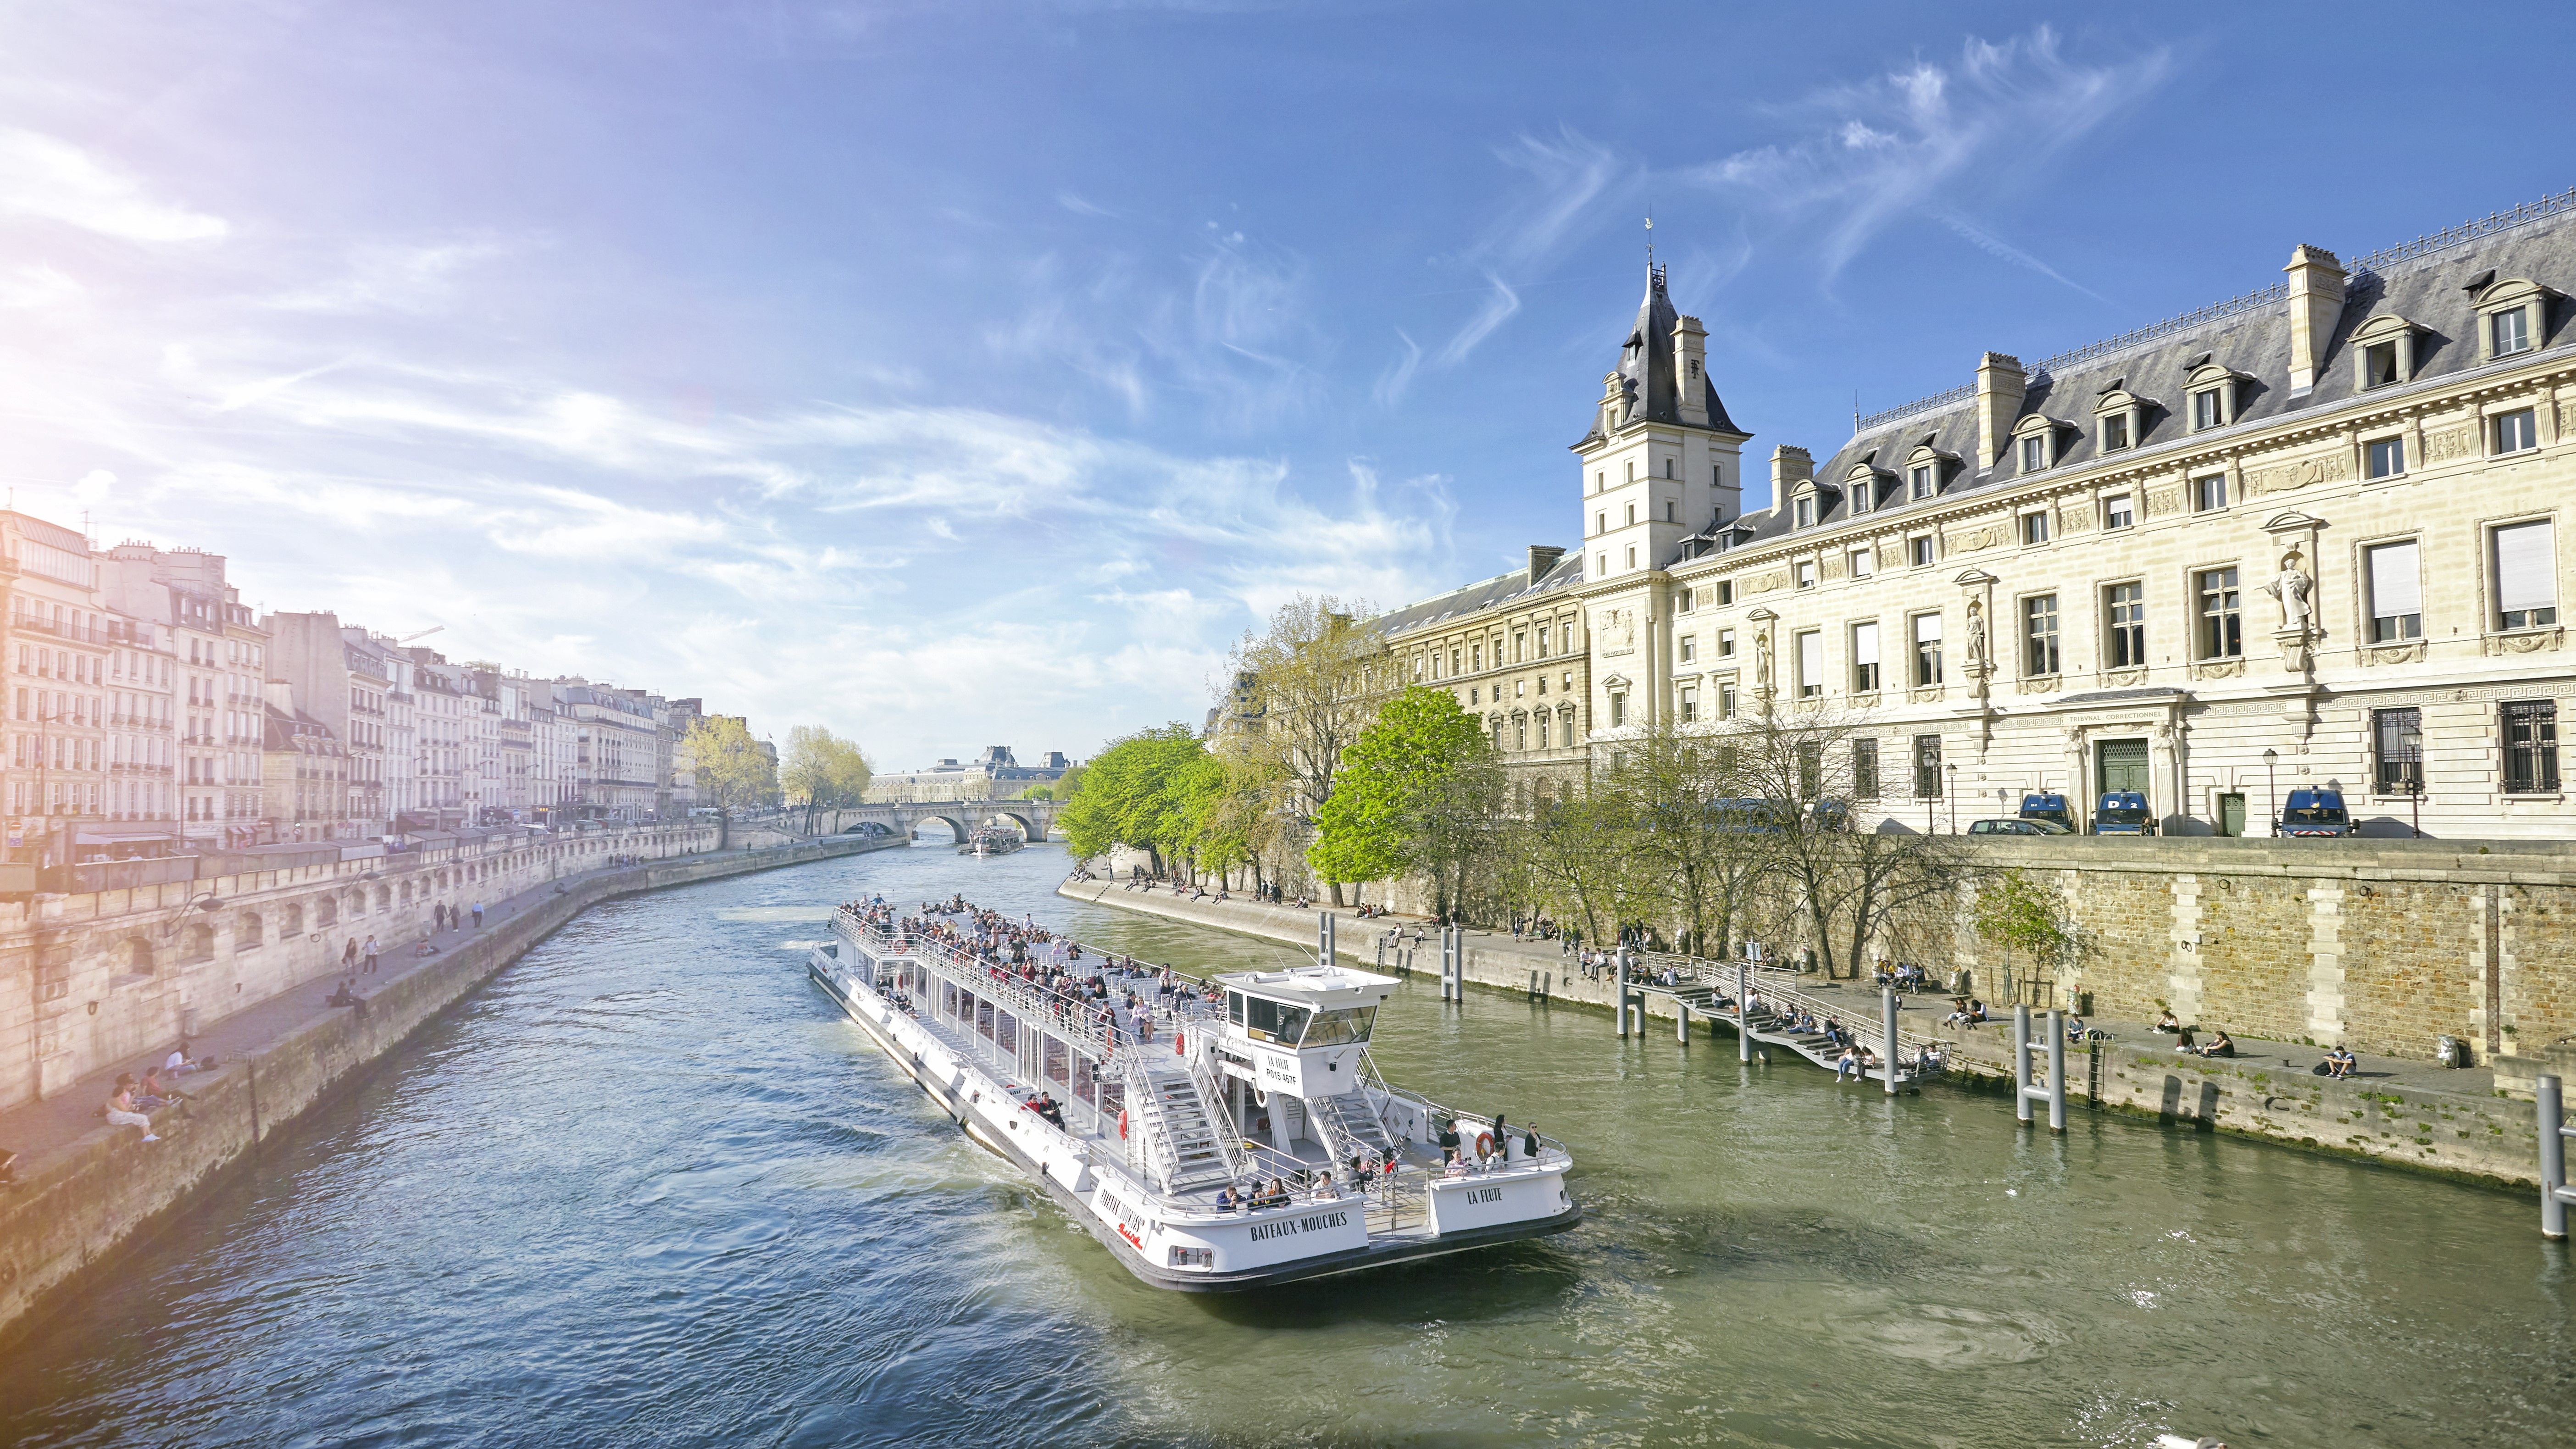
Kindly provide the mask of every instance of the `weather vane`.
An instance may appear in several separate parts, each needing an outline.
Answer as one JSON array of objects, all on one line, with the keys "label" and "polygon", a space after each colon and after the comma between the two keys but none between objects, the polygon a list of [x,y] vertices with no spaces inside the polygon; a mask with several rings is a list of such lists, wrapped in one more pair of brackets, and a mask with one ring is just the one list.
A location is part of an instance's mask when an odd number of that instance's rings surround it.
[{"label": "weather vane", "polygon": [[1654,225],[1650,208],[1644,220],[1646,235],[1646,255],[1651,270],[1653,262],[1653,246],[1651,233]]}]

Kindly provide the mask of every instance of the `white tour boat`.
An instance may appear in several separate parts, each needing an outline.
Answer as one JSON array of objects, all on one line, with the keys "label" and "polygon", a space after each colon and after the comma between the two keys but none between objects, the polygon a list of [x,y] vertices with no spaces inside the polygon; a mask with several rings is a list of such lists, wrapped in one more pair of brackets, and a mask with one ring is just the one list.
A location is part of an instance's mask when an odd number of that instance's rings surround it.
[{"label": "white tour boat", "polygon": [[[1016,1164],[1074,1214],[1141,1280],[1181,1291],[1231,1291],[1353,1271],[1568,1230],[1582,1217],[1564,1182],[1571,1160],[1562,1145],[1512,1125],[1496,1137],[1491,1119],[1447,1109],[1382,1081],[1367,1052],[1375,1014],[1398,982],[1337,964],[1217,974],[1206,983],[1223,1001],[1175,999],[1150,973],[1112,974],[1099,983],[1119,999],[1132,989],[1147,1003],[1142,1028],[1101,1001],[1043,987],[966,947],[844,907],[833,918],[834,939],[812,951],[809,972],[912,1079],[978,1143]],[[1079,951],[1071,980],[1088,988],[1102,959]],[[1457,1161],[1443,1163],[1443,1127],[1458,1133]]]}]

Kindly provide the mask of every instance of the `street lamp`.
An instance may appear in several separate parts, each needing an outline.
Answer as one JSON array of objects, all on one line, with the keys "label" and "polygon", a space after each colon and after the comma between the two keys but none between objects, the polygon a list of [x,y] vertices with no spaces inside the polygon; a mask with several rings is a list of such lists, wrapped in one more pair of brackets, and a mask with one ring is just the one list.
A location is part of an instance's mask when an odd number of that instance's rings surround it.
[{"label": "street lamp", "polygon": [[2277,750],[2267,747],[2263,753],[2267,774],[2267,792],[2270,798],[2271,822],[2270,834],[2275,837],[2279,836],[2281,823],[2278,803],[2276,779],[2274,773],[2277,760]]},{"label": "street lamp", "polygon": [[1946,771],[1945,802],[1948,807],[1950,834],[1957,834],[1955,790],[1957,765],[1954,761],[1945,766]]}]

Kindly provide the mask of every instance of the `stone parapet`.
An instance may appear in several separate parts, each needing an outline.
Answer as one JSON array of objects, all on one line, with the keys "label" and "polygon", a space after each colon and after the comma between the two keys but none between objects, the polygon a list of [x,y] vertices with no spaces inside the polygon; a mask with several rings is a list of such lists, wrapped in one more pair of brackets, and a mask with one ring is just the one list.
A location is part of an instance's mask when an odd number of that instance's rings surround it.
[{"label": "stone parapet", "polygon": [[352,1080],[432,1019],[589,906],[619,896],[878,849],[901,848],[902,839],[839,837],[769,851],[704,854],[593,873],[566,882],[560,895],[543,895],[454,949],[373,980],[362,1008],[318,1010],[263,1045],[184,1081],[192,1101],[155,1122],[162,1140],[145,1145],[132,1129],[101,1126],[19,1165],[17,1188],[0,1201],[0,1343],[13,1336],[83,1269],[95,1265],[169,1220],[176,1209],[256,1153],[277,1131]]}]

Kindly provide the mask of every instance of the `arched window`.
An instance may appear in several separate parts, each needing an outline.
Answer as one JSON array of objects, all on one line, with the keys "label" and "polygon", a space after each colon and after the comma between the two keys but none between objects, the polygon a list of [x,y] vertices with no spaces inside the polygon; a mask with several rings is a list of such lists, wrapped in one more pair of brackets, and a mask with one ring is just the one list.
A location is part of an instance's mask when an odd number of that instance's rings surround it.
[{"label": "arched window", "polygon": [[375,891],[375,910],[379,913],[389,912],[392,907],[393,897],[391,888],[379,885]]},{"label": "arched window", "polygon": [[336,925],[338,918],[338,907],[336,898],[326,895],[315,901],[313,921],[316,929],[327,929]]},{"label": "arched window", "polygon": [[283,907],[281,925],[281,939],[301,935],[304,931],[304,912],[300,906],[291,904]]},{"label": "arched window", "polygon": [[149,975],[155,970],[153,947],[150,942],[141,936],[127,938],[118,954],[118,963],[126,973]]},{"label": "arched window", "polygon": [[203,923],[189,923],[181,931],[179,961],[185,965],[208,961],[213,958],[214,935],[211,927]]},{"label": "arched window", "polygon": [[235,950],[257,949],[265,942],[262,917],[256,912],[244,911],[237,915],[235,929]]}]

